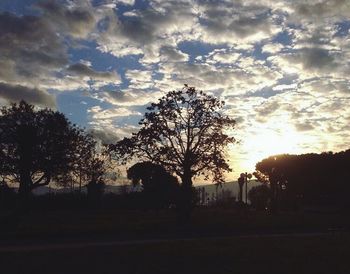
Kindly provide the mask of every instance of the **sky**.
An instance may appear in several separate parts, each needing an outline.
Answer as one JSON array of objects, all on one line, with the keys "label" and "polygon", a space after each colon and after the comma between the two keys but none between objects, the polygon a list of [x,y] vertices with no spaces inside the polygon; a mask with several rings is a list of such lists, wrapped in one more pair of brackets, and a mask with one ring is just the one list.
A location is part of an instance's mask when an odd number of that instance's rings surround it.
[{"label": "sky", "polygon": [[236,129],[229,133],[239,142],[229,146],[227,154],[233,172],[227,175],[228,180],[237,178],[241,172],[254,170],[255,163],[272,154],[287,153],[301,153],[345,150],[350,148],[350,0],[233,0],[229,1],[201,0],[78,0],[74,1],[62,0],[0,0],[0,106],[23,99],[38,106],[54,108],[64,113],[71,120],[105,142],[112,143],[136,131],[148,104],[172,90],[181,89],[186,83],[226,101],[224,113],[237,120]]}]

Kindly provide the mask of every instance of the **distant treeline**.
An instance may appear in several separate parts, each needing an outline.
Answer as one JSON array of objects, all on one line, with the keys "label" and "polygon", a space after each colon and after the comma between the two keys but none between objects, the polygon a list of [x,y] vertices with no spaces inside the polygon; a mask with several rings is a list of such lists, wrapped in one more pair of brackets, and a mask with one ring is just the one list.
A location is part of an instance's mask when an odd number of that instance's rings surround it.
[{"label": "distant treeline", "polygon": [[298,155],[291,155],[287,154],[272,156],[263,160],[256,165],[257,175],[261,180],[265,179],[269,181],[271,190],[271,200],[275,205],[296,206],[301,204],[306,205],[321,205],[350,206],[350,202],[349,198],[350,190],[349,178],[350,172],[350,149],[337,153],[330,152],[318,154],[313,153]]}]

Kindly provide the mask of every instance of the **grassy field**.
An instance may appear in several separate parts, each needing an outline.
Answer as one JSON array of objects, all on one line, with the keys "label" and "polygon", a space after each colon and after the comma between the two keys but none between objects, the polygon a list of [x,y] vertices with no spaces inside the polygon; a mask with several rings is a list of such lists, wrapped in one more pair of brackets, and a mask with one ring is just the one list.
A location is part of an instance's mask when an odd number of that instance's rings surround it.
[{"label": "grassy field", "polygon": [[[0,273],[49,273],[166,273],[265,273],[272,274],[350,273],[350,264],[348,257],[350,250],[349,216],[338,213],[289,213],[285,212],[271,215],[263,212],[241,212],[231,209],[205,209],[195,209],[190,224],[177,224],[175,211],[121,211],[115,210],[93,211],[31,211],[19,218],[8,220],[2,216],[0,239]],[[41,250],[33,249],[10,251],[5,248],[1,251],[1,246],[49,246]],[[108,243],[124,241],[123,244],[84,246],[72,246],[71,243],[99,242]],[[49,247],[58,243],[63,244],[58,249]]]},{"label": "grassy field", "polygon": [[180,273],[184,274],[207,273],[222,273],[257,274],[261,273],[272,274],[327,274],[331,273],[346,274],[350,273],[350,263],[348,259],[350,248],[350,235],[346,233],[337,233],[332,235],[316,236],[291,236],[273,237],[269,236],[255,237],[236,237],[221,239],[172,240],[167,242],[143,243],[138,243],[115,246],[86,247],[82,248],[65,248],[57,250],[16,252],[0,253],[0,272],[8,274],[17,273],[35,274],[44,273],[97,273],[101,274],[114,273],[132,274],[145,273]]},{"label": "grassy field", "polygon": [[93,211],[33,211],[22,216],[22,217],[9,220],[3,217],[1,228],[0,239],[22,238],[31,237],[37,238],[49,237],[84,237],[84,235],[92,235],[97,237],[106,235],[118,238],[147,238],[179,236],[224,235],[289,232],[314,232],[334,230],[347,230],[350,226],[350,219],[347,215],[331,213],[282,213],[273,215],[262,212],[239,212],[227,209],[206,209],[195,209],[190,223],[183,225],[177,224],[176,211],[121,211],[115,210]]}]

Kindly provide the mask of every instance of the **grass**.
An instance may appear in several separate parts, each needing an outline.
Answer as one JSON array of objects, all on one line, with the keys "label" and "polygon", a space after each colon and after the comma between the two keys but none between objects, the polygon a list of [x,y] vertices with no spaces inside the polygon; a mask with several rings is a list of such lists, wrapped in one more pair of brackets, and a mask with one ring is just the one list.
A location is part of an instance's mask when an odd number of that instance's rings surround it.
[{"label": "grass", "polygon": [[274,237],[267,236],[259,237],[216,239],[177,240],[158,243],[142,243],[117,246],[79,248],[48,251],[36,251],[4,253],[0,254],[1,266],[2,273],[37,273],[97,273],[101,274],[114,273],[132,274],[145,273],[173,273],[192,274],[223,273],[256,274],[262,273],[275,274],[295,274],[350,273],[350,264],[348,258],[350,247],[350,235],[346,233],[320,236]]},{"label": "grass", "polygon": [[271,215],[263,212],[238,212],[234,210],[214,209],[195,209],[190,223],[186,225],[179,225],[176,221],[176,211],[161,211],[157,212],[151,211],[112,210],[90,211],[33,211],[15,220],[12,225],[4,226],[0,239],[34,237],[32,238],[55,237],[78,237],[86,235],[92,235],[96,237],[107,235],[122,239],[129,238],[147,238],[181,236],[192,236],[246,234],[285,232],[297,232],[339,230],[350,228],[350,220],[347,215],[331,213],[283,213]]},{"label": "grass", "polygon": [[[347,215],[337,213],[283,213],[271,215],[263,212],[238,212],[232,209],[195,209],[190,224],[180,225],[176,223],[176,211],[136,211],[116,210],[82,211],[32,211],[17,219],[11,226],[2,224],[3,230],[0,235],[1,242],[8,244],[12,242],[20,245],[56,242],[61,243],[75,241],[102,241],[134,239],[151,239],[160,238],[169,239],[168,241],[126,242],[122,245],[68,248],[33,251],[0,252],[0,273],[54,273],[121,273],[125,274],[150,273],[180,273],[184,274],[229,273],[262,273],[275,274],[350,273],[350,264],[347,257],[350,251],[350,233],[346,232],[350,226],[350,221]],[[328,229],[343,229],[344,231],[324,235],[294,236],[290,235],[275,237],[267,235],[270,233],[330,231]],[[245,237],[236,235],[252,235]]]}]

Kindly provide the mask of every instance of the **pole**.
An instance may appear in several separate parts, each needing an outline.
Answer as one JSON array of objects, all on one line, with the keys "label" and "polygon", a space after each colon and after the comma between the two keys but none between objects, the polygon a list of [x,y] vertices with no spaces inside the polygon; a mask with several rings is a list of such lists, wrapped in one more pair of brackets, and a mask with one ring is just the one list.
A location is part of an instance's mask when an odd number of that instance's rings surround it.
[{"label": "pole", "polygon": [[246,172],[245,176],[246,190],[246,194],[245,192],[246,196],[246,206],[247,204],[247,194],[248,190],[247,192],[248,180],[247,174]]}]

